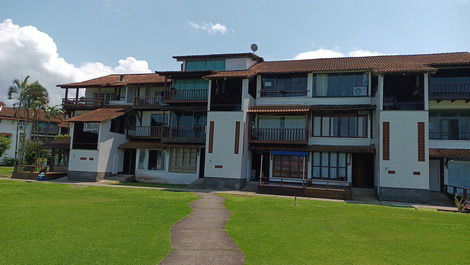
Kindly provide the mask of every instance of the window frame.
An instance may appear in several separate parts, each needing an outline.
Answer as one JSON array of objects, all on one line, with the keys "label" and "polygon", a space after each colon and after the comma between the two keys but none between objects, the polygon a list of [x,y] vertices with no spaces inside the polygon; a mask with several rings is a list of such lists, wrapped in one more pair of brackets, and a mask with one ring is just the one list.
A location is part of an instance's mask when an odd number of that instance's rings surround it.
[{"label": "window frame", "polygon": [[[308,178],[308,169],[307,171],[308,165],[308,157],[303,156],[291,155],[286,155],[272,154],[272,171],[271,178],[278,179],[283,179],[283,178],[295,180],[300,180]],[[296,168],[292,167],[292,162],[294,158],[298,159]],[[282,170],[284,163],[288,164],[287,170]],[[283,174],[283,172],[288,172],[287,174]],[[279,166],[276,162],[280,162]],[[280,169],[276,169],[277,166]],[[304,166],[301,164],[304,163]],[[305,159],[305,161],[301,160]]]},{"label": "window frame", "polygon": [[[312,132],[311,136],[314,137],[353,138],[369,138],[369,123],[368,114],[350,113],[337,113],[335,114],[324,114],[314,115],[312,118]],[[342,137],[341,133],[342,125],[342,120],[347,117],[347,135]],[[364,132],[365,132],[364,136],[359,136],[360,118],[364,118],[365,120]],[[324,118],[328,118],[328,128],[329,132],[324,136]],[[355,136],[351,136],[351,121],[353,117],[355,121]],[[315,118],[320,118],[320,124],[317,126],[320,128],[316,128],[315,122]],[[333,134],[334,123],[336,126],[336,135]],[[319,129],[319,135],[315,135],[316,129]]]},{"label": "window frame", "polygon": [[[314,73],[312,80],[312,98],[352,98],[371,97],[371,80],[372,78],[370,72],[364,71],[359,72],[345,72],[339,73],[335,72],[331,73]],[[330,85],[329,78],[333,76],[346,76],[349,75],[358,75],[367,76],[366,94],[364,95],[353,95],[355,94],[343,96],[339,95],[328,95]],[[324,82],[322,83],[326,83],[326,87],[322,87],[320,88],[326,91],[326,95],[317,95],[317,79],[322,78],[319,80]],[[356,85],[352,88],[357,87]]]},{"label": "window frame", "polygon": [[[329,180],[344,181],[348,181],[348,153],[340,152],[312,152],[312,172],[311,179],[316,180]],[[331,159],[334,154],[337,164],[332,166]],[[319,169],[320,176],[318,177],[314,175],[315,171],[315,167]],[[335,169],[336,173],[336,177],[334,178],[330,177],[333,169]],[[316,163],[315,158],[315,153],[319,154],[319,158],[320,162]],[[327,173],[328,177],[322,177],[324,169],[327,169]],[[344,177],[340,177],[340,169],[344,169]],[[324,162],[324,157],[325,153],[328,161]],[[342,153],[344,156],[344,160],[340,160]],[[344,162],[344,166],[340,166],[341,162]]]},{"label": "window frame", "polygon": [[[196,174],[198,169],[198,149],[194,148],[190,148],[170,147],[169,150],[169,161],[168,172],[177,173]],[[193,166],[187,166],[190,164],[185,162],[191,162],[191,160],[195,160]],[[192,154],[195,157],[191,157]],[[182,161],[178,161],[179,158]]]},{"label": "window frame", "polygon": [[[260,96],[268,98],[289,97],[307,97],[308,93],[308,73],[303,73],[301,74],[277,75],[273,75],[267,74],[265,75],[261,75],[261,81]],[[277,83],[283,81],[287,79],[291,82],[291,88],[296,87],[293,83],[295,78],[305,78],[305,89],[283,89],[277,88]],[[272,79],[273,85],[274,88],[265,88],[265,79]]]},{"label": "window frame", "polygon": [[[147,166],[147,170],[151,171],[164,170],[165,170],[165,153],[163,150],[159,149],[150,149],[152,150],[147,150],[148,156]],[[156,153],[156,157],[155,161],[152,161],[151,157],[152,152],[154,152]],[[154,162],[155,162],[155,166],[154,168],[152,167],[151,169],[151,163]],[[160,164],[160,167],[158,167],[158,164]],[[159,161],[160,159],[160,163]]]}]

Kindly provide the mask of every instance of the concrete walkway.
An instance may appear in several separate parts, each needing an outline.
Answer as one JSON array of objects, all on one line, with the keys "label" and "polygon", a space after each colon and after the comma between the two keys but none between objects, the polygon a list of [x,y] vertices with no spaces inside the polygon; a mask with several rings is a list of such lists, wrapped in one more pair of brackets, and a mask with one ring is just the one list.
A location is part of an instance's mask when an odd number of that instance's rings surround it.
[{"label": "concrete walkway", "polygon": [[228,265],[243,264],[244,259],[244,255],[224,229],[226,223],[231,214],[223,205],[224,198],[213,193],[196,193],[201,198],[191,203],[192,211],[190,215],[180,221],[172,227],[172,232],[171,241],[173,250],[170,254],[161,264],[221,264]]}]

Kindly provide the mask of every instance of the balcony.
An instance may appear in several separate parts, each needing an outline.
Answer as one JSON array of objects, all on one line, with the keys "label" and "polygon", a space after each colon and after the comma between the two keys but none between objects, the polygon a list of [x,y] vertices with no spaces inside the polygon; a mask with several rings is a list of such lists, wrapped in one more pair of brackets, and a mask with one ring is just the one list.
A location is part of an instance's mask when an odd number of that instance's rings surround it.
[{"label": "balcony", "polygon": [[204,143],[206,138],[205,133],[205,126],[193,126],[181,127],[159,126],[138,126],[134,129],[127,129],[127,136],[131,138],[140,138],[159,139],[163,142],[182,143]]},{"label": "balcony", "polygon": [[165,91],[164,96],[164,102],[167,103],[186,103],[191,102],[196,103],[200,102],[202,103],[207,102],[208,98],[208,89],[185,89],[181,90],[173,90]]},{"label": "balcony", "polygon": [[434,84],[430,85],[429,98],[435,100],[459,100],[457,99],[466,100],[470,100],[470,83],[448,83],[446,84]]},{"label": "balcony", "polygon": [[134,107],[137,108],[145,108],[160,107],[168,105],[164,103],[165,97],[161,96],[154,96],[150,97],[135,97],[134,102]]},{"label": "balcony", "polygon": [[95,109],[107,105],[107,104],[104,99],[100,98],[86,98],[82,97],[82,98],[69,99],[65,99],[65,97],[62,101],[62,105],[64,109]]},{"label": "balcony", "polygon": [[448,131],[430,131],[429,134],[429,138],[432,140],[470,140],[470,131],[450,131],[446,130]]},{"label": "balcony", "polygon": [[252,128],[251,131],[250,141],[253,143],[271,143],[292,144],[307,144],[308,140],[307,139],[307,133],[305,128]]}]

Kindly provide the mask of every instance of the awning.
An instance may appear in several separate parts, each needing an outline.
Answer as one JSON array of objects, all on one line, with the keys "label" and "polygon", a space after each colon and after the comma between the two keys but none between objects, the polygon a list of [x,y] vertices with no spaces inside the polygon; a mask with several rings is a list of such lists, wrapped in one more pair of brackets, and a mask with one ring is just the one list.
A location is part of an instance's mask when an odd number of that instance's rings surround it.
[{"label": "awning", "polygon": [[275,155],[282,155],[299,156],[308,156],[308,154],[307,152],[285,151],[270,151],[270,154]]},{"label": "awning", "polygon": [[468,149],[446,149],[434,148],[430,148],[429,151],[429,157],[432,158],[439,158],[458,159],[470,159],[470,150]]},{"label": "awning", "polygon": [[248,112],[251,113],[305,113],[309,112],[310,109],[308,105],[257,105],[249,108]]},{"label": "awning", "polygon": [[126,114],[127,108],[101,108],[86,113],[78,116],[73,117],[67,120],[67,122],[102,122],[107,120],[116,118],[122,116]]},{"label": "awning", "polygon": [[118,149],[162,149],[170,147],[193,148],[200,148],[204,146],[204,144],[167,144],[159,142],[151,141],[131,141],[126,143],[125,143],[118,146]]}]

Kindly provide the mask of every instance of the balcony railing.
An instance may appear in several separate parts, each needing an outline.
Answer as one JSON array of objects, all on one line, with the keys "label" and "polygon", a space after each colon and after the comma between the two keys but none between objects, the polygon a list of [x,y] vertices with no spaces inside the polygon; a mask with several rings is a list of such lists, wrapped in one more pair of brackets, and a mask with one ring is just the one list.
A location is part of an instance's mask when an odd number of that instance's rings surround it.
[{"label": "balcony railing", "polygon": [[181,127],[159,126],[138,126],[134,129],[128,129],[127,132],[128,137],[143,138],[159,138],[165,142],[205,142],[205,126],[195,126]]},{"label": "balcony railing", "polygon": [[429,134],[429,138],[432,140],[470,140],[470,131],[460,131],[456,132],[448,131],[430,131]]},{"label": "balcony railing", "polygon": [[470,99],[470,83],[450,83],[446,84],[431,84],[430,86],[430,90],[429,95],[431,99]]},{"label": "balcony railing", "polygon": [[104,100],[105,99],[99,98],[87,98],[69,99],[65,99],[65,97],[62,101],[62,104],[65,109],[87,109],[98,108],[103,106],[109,103]]},{"label": "balcony railing", "polygon": [[153,96],[151,97],[135,97],[134,103],[134,107],[158,107],[166,105],[164,102],[165,98],[162,96]]},{"label": "balcony railing", "polygon": [[302,144],[307,142],[307,134],[305,128],[251,128],[251,142],[268,142],[291,143],[298,143]]},{"label": "balcony railing", "polygon": [[165,91],[164,96],[164,101],[167,102],[195,102],[202,101],[200,102],[207,101],[208,99],[208,89],[186,89],[182,90],[173,90]]}]

